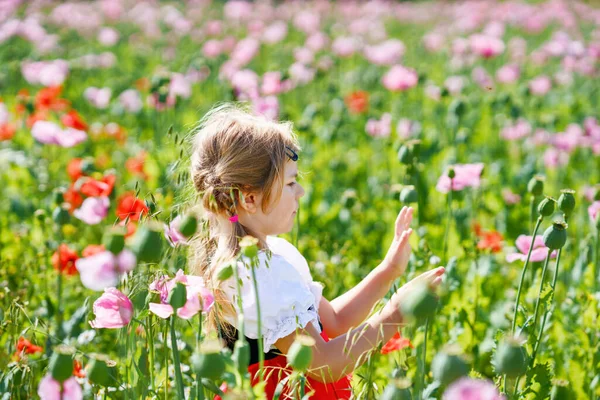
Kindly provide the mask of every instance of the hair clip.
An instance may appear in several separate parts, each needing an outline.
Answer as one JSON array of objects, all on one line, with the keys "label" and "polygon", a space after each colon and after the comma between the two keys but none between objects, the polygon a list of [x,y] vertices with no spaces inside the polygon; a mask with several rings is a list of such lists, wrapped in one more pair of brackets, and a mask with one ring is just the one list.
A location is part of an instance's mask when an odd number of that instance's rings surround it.
[{"label": "hair clip", "polygon": [[237,216],[239,215],[235,214],[229,218],[229,221],[233,223],[239,222],[238,221],[239,217]]},{"label": "hair clip", "polygon": [[292,154],[291,156],[286,150],[286,155],[293,161],[297,161],[298,159],[298,155],[294,150],[287,146],[285,146],[287,150],[289,150]]}]

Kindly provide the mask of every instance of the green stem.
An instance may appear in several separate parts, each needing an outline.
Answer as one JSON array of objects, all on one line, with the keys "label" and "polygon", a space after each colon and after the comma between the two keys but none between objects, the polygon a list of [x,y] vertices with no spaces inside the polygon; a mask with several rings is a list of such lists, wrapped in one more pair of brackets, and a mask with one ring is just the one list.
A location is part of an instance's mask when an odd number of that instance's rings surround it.
[{"label": "green stem", "polygon": [[443,259],[445,261],[447,261],[447,254],[448,242],[447,244],[449,234],[450,226],[452,215],[451,205],[452,203],[452,191],[453,179],[450,179],[450,189],[448,193],[447,214],[447,221],[444,236]]},{"label": "green stem", "polygon": [[57,276],[57,301],[56,324],[56,335],[59,339],[63,340],[63,336],[62,321],[63,321],[62,302],[63,272],[59,269]]},{"label": "green stem", "polygon": [[533,232],[532,240],[522,272],[518,290],[515,304],[514,311],[512,330],[512,334],[514,335],[516,330],[518,307],[521,293],[524,281],[525,275],[530,259],[534,245],[537,232],[542,221],[544,217],[539,216]]},{"label": "green stem", "polygon": [[255,259],[251,263],[251,270],[253,283],[255,294],[255,299],[257,311],[257,320],[258,338],[257,342],[258,346],[259,366],[259,372],[260,380],[263,381],[264,379],[264,354],[263,347],[262,332],[261,313],[257,281],[256,277],[256,273],[257,263]]},{"label": "green stem", "polygon": [[185,398],[184,393],[184,389],[183,380],[182,376],[180,363],[179,352],[177,346],[175,331],[175,314],[170,317],[170,327],[171,343],[173,355],[174,366],[176,381],[178,396],[181,400]]},{"label": "green stem", "polygon": [[600,266],[600,227],[598,230],[597,228],[596,241],[596,249],[595,253],[594,270],[594,289],[596,293],[599,290],[598,285],[598,281]]},{"label": "green stem", "polygon": [[[204,400],[204,388],[199,375],[200,374],[196,374],[196,381],[197,399],[200,400]],[[197,339],[196,347],[198,352],[200,351],[200,344],[202,340],[202,313],[201,310],[198,314],[199,318],[198,328]]]},{"label": "green stem", "polygon": [[421,394],[423,391],[425,387],[426,365],[427,342],[427,339],[429,327],[430,318],[427,318],[425,324],[424,338],[423,347],[423,353],[422,364],[421,379],[419,391],[419,396],[416,398],[420,398]]},{"label": "green stem", "polygon": [[[531,359],[531,366],[533,366],[541,341],[546,321],[550,312],[552,302],[545,311],[542,322],[534,348]],[[557,277],[558,275],[560,258],[562,253],[562,247],[558,252],[556,261],[555,272],[553,279],[551,290],[551,302],[553,301],[554,297],[554,293],[557,281]]]},{"label": "green stem", "polygon": [[[237,262],[232,265],[233,273],[234,281],[235,279],[237,297],[238,313],[238,322],[237,326],[238,334],[238,341],[245,342],[245,338],[244,319],[242,299],[241,292],[241,288],[238,270]],[[243,391],[244,388],[244,379],[241,373],[236,369],[236,379],[238,384]]]},{"label": "green stem", "polygon": [[168,399],[169,378],[168,369],[168,363],[169,359],[167,342],[168,324],[165,324],[165,328],[163,334],[164,353],[165,373],[165,384],[164,388],[165,392],[165,399]]},{"label": "green stem", "polygon": [[147,321],[147,341],[149,349],[149,366],[151,386],[153,392],[157,391],[156,390],[155,386],[154,363],[155,356],[154,351],[154,341],[152,327],[152,316],[148,314]]},{"label": "green stem", "polygon": [[533,321],[532,326],[532,332],[534,332],[537,321],[538,314],[541,301],[540,300],[543,288],[545,277],[546,275],[549,262],[552,251],[551,249],[548,249],[548,251],[544,265],[542,273],[539,291],[538,296],[536,302]]}]

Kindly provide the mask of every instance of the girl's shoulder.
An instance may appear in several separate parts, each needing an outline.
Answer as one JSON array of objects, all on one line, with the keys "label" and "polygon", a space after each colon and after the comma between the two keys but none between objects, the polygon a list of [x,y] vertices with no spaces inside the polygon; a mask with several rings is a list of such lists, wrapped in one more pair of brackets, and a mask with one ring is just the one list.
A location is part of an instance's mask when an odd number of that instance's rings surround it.
[{"label": "girl's shoulder", "polygon": [[305,258],[294,245],[285,239],[275,236],[267,236],[267,243],[271,252],[276,256],[283,257],[287,262],[293,266],[303,279],[306,282],[312,282],[312,278],[307,261]]}]

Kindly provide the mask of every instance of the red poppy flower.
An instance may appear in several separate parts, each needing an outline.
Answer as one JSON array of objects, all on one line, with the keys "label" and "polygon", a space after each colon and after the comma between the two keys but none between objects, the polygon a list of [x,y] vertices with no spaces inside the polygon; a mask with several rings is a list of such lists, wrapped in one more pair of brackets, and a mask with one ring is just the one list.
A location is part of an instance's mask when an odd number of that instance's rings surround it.
[{"label": "red poppy flower", "polygon": [[39,353],[43,352],[43,348],[34,344],[33,344],[28,340],[23,337],[19,337],[17,344],[17,352],[20,353],[24,351],[25,354],[32,354]]},{"label": "red poppy flower", "polygon": [[369,96],[368,92],[364,91],[356,91],[351,93],[345,97],[345,102],[350,112],[354,114],[358,114],[366,112],[369,106]]},{"label": "red poppy flower", "polygon": [[84,371],[83,371],[81,363],[77,360],[74,360],[73,375],[80,378],[85,378],[86,376]]},{"label": "red poppy flower", "polygon": [[83,202],[83,198],[81,194],[74,188],[74,182],[69,188],[63,195],[64,201],[69,204],[71,206],[69,211],[71,212],[80,206]]},{"label": "red poppy flower", "polygon": [[71,110],[66,114],[61,117],[61,121],[64,126],[84,131],[87,130],[88,126],[83,120],[81,116],[75,110]]},{"label": "red poppy flower", "polygon": [[54,87],[49,87],[41,89],[36,95],[35,104],[35,109],[41,111],[45,110],[62,111],[67,109],[70,104],[68,100],[59,97],[62,90],[62,86],[56,86]]},{"label": "red poppy flower", "polygon": [[9,140],[13,137],[16,131],[16,129],[14,125],[7,123],[3,124],[0,124],[0,141]]},{"label": "red poppy flower", "polygon": [[35,123],[39,121],[43,121],[47,120],[49,116],[47,111],[45,110],[37,110],[27,117],[26,121],[26,125],[28,128],[32,128]]},{"label": "red poppy flower", "polygon": [[402,337],[399,332],[395,332],[397,333],[382,347],[381,354],[387,354],[391,352],[397,351],[407,347],[413,348],[413,346],[409,339]]},{"label": "red poppy flower", "polygon": [[135,197],[133,193],[129,192],[120,196],[117,202],[117,214],[118,218],[124,220],[128,217],[132,221],[138,221],[142,214],[147,214],[149,210],[145,203],[140,199]]},{"label": "red poppy flower", "polygon": [[126,169],[132,174],[139,176],[146,181],[148,177],[144,170],[144,166],[147,154],[144,150],[136,156],[128,159],[125,164]]},{"label": "red poppy flower", "polygon": [[90,244],[82,251],[82,257],[90,257],[94,255],[105,251],[105,246],[101,244],[100,245],[96,245]]},{"label": "red poppy flower", "polygon": [[499,232],[493,231],[486,231],[481,234],[482,239],[478,242],[477,247],[478,249],[485,250],[485,249],[489,250],[493,253],[497,253],[502,250],[503,236]]},{"label": "red poppy flower", "polygon": [[64,274],[69,275],[74,275],[78,272],[75,266],[75,263],[79,258],[76,252],[72,250],[65,244],[61,244],[56,252],[52,256],[52,263],[55,269]]},{"label": "red poppy flower", "polygon": [[81,166],[82,160],[81,158],[74,158],[68,163],[67,168],[67,172],[71,180],[74,182],[82,176],[84,176],[84,174],[81,170]]},{"label": "red poppy flower", "polygon": [[92,178],[88,178],[81,186],[80,190],[81,194],[89,197],[108,196],[112,193],[116,179],[115,175],[110,174],[105,176],[100,180],[96,180]]},{"label": "red poppy flower", "polygon": [[126,228],[125,237],[127,238],[131,236],[135,233],[137,228],[137,224],[135,222],[129,221],[126,226],[125,224],[125,220],[121,220],[117,225]]}]

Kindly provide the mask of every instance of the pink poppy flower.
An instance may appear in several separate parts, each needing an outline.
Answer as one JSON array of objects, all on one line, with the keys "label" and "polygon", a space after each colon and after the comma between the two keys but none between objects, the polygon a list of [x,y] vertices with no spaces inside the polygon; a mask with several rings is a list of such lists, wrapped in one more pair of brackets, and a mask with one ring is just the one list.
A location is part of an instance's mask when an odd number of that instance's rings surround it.
[{"label": "pink poppy flower", "polygon": [[315,32],[308,36],[305,42],[305,46],[315,52],[322,50],[326,47],[329,42],[327,35],[322,32]]},{"label": "pink poppy flower", "polygon": [[130,299],[124,294],[114,287],[105,288],[104,294],[93,303],[93,311],[96,317],[94,321],[89,322],[92,328],[96,329],[101,328],[105,328],[112,329],[121,328],[128,325],[133,316],[133,305]]},{"label": "pink poppy flower", "polygon": [[276,120],[279,115],[279,99],[275,96],[267,96],[253,99],[252,103],[253,107],[253,110],[256,115],[261,115],[271,120]]},{"label": "pink poppy flower", "polygon": [[282,21],[276,21],[268,26],[262,33],[262,42],[272,45],[281,42],[287,36],[288,32],[288,27],[286,23]]},{"label": "pink poppy flower", "polygon": [[532,130],[531,126],[527,120],[521,118],[513,124],[509,124],[502,129],[501,134],[502,138],[509,140],[517,140],[530,135]]},{"label": "pink poppy flower", "polygon": [[72,213],[75,217],[89,225],[94,225],[100,223],[107,215],[110,204],[108,197],[87,197],[83,202],[81,206]]},{"label": "pink poppy flower", "polygon": [[391,130],[391,122],[392,118],[390,113],[384,113],[380,120],[372,119],[368,120],[365,128],[366,132],[373,137],[389,137]]},{"label": "pink poppy flower", "polygon": [[127,89],[119,95],[118,101],[128,113],[137,113],[141,110],[143,106],[143,102],[140,94],[137,90],[133,89]]},{"label": "pink poppy flower", "polygon": [[137,261],[135,256],[129,249],[124,249],[116,256],[109,251],[104,251],[85,258],[80,258],[75,262],[75,266],[79,272],[82,283],[86,288],[97,291],[101,291],[118,284],[121,275],[134,269]]},{"label": "pink poppy flower", "polygon": [[550,78],[544,75],[538,77],[534,79],[529,82],[529,87],[530,91],[533,95],[540,96],[545,95],[551,88],[552,84]]},{"label": "pink poppy flower", "polygon": [[223,51],[223,47],[220,41],[215,39],[211,39],[207,41],[206,41],[203,46],[202,48],[202,52],[205,57],[211,59],[213,59],[219,56]]},{"label": "pink poppy flower", "polygon": [[399,39],[389,39],[379,44],[372,46],[366,46],[364,49],[364,54],[368,61],[377,65],[393,65],[399,62],[405,51],[405,45]]},{"label": "pink poppy flower", "polygon": [[291,83],[289,80],[284,80],[282,81],[280,72],[267,72],[263,75],[262,80],[261,91],[263,95],[267,96],[272,95],[276,95],[286,91],[290,89]]},{"label": "pink poppy flower", "polygon": [[288,71],[293,84],[298,84],[302,85],[310,82],[314,79],[316,71],[312,68],[310,68],[300,63],[295,63],[290,66]]},{"label": "pink poppy flower", "polygon": [[62,85],[66,79],[69,71],[69,65],[67,61],[58,59],[57,60],[33,62],[23,62],[21,65],[21,72],[26,81],[31,84],[40,84],[49,87]]},{"label": "pink poppy flower", "polygon": [[[533,237],[525,235],[520,235],[517,239],[515,243],[518,252],[507,254],[506,258],[507,262],[513,262],[517,260],[526,261],[527,255],[530,247],[532,243]],[[542,235],[537,235],[533,243],[533,248],[530,259],[531,262],[537,262],[544,261],[548,252],[548,248],[544,244]],[[552,258],[556,257],[557,252],[553,251],[551,254]]]},{"label": "pink poppy flower", "polygon": [[546,168],[553,169],[562,166],[567,165],[569,161],[569,154],[556,148],[548,148],[544,153],[543,158],[544,164]]},{"label": "pink poppy flower", "polygon": [[479,34],[475,34],[470,37],[470,46],[473,53],[478,55],[484,58],[491,58],[496,56],[504,52],[505,48],[504,42],[500,39],[496,37],[485,35]]},{"label": "pink poppy flower", "polygon": [[506,204],[511,205],[518,204],[521,200],[521,196],[513,192],[510,189],[506,188],[502,190],[502,196]]},{"label": "pink poppy flower", "polygon": [[99,31],[97,39],[104,46],[110,47],[114,45],[118,42],[119,38],[119,33],[115,29],[108,27],[104,27]]},{"label": "pink poppy flower", "polygon": [[357,40],[351,37],[337,37],[333,42],[331,46],[332,52],[336,55],[340,57],[348,57],[354,54],[358,49],[359,45],[357,42]]},{"label": "pink poppy flower", "polygon": [[448,91],[451,95],[455,96],[461,93],[462,90],[465,84],[465,78],[462,76],[449,76],[444,82],[444,86]]},{"label": "pink poppy flower", "polygon": [[110,98],[113,90],[107,87],[103,88],[89,87],[84,91],[84,96],[88,102],[98,109],[105,109],[109,106]]},{"label": "pink poppy flower", "polygon": [[516,82],[520,75],[520,69],[517,65],[513,64],[508,64],[510,65],[505,65],[498,69],[496,73],[496,77],[499,82],[507,84]]},{"label": "pink poppy flower", "polygon": [[468,377],[463,377],[449,385],[442,397],[443,400],[503,400],[506,398],[499,393],[495,385],[490,381],[470,378]]},{"label": "pink poppy flower", "polygon": [[476,188],[480,186],[480,180],[484,167],[484,163],[478,163],[474,164],[457,164],[452,166],[456,176],[452,179],[449,178],[446,171],[439,179],[435,189],[442,193],[448,193],[450,190],[455,191],[460,191],[467,187],[472,187]]},{"label": "pink poppy flower", "polygon": [[188,275],[184,275],[183,270],[180,269],[174,278],[169,281],[166,275],[159,278],[150,284],[149,289],[160,294],[161,303],[149,303],[149,310],[161,318],[165,319],[169,317],[173,314],[173,308],[168,302],[168,297],[171,290],[176,286],[177,282],[180,282],[186,286],[187,292],[187,301],[183,307],[177,310],[177,315],[181,318],[186,319],[190,319],[199,312],[205,312],[209,311],[214,302],[214,296],[206,287],[203,279],[198,276]]},{"label": "pink poppy flower", "polygon": [[36,121],[32,127],[31,132],[33,137],[38,141],[45,144],[52,144],[64,147],[72,147],[86,140],[88,135],[83,131],[72,128],[68,128],[63,130],[55,123],[47,121]]},{"label": "pink poppy flower", "polygon": [[63,382],[61,392],[61,384],[53,378],[49,372],[40,382],[37,392],[41,400],[79,400],[83,399],[83,392],[81,387],[74,376],[72,376]]},{"label": "pink poppy flower", "polygon": [[434,32],[426,34],[423,38],[423,44],[427,51],[434,53],[438,52],[443,49],[445,43],[446,37],[440,33]]},{"label": "pink poppy flower", "polygon": [[600,213],[600,201],[595,201],[595,202],[591,204],[588,208],[588,213],[591,220],[594,224]]},{"label": "pink poppy flower", "polygon": [[418,76],[415,70],[410,68],[405,67],[400,65],[395,65],[383,76],[382,81],[383,85],[389,90],[394,91],[403,91],[411,88],[417,85],[418,81]]},{"label": "pink poppy flower", "polygon": [[230,56],[231,60],[235,62],[240,66],[245,66],[257,55],[260,48],[260,42],[253,38],[248,37],[239,41],[235,46]]},{"label": "pink poppy flower", "polygon": [[174,73],[171,78],[169,86],[169,95],[174,97],[178,97],[186,99],[190,97],[192,88],[191,86],[191,82],[188,81],[183,74],[178,73]]},{"label": "pink poppy flower", "polygon": [[418,121],[414,121],[404,118],[399,120],[396,129],[398,136],[403,139],[408,139],[412,137],[416,137],[421,131],[421,125]]}]

